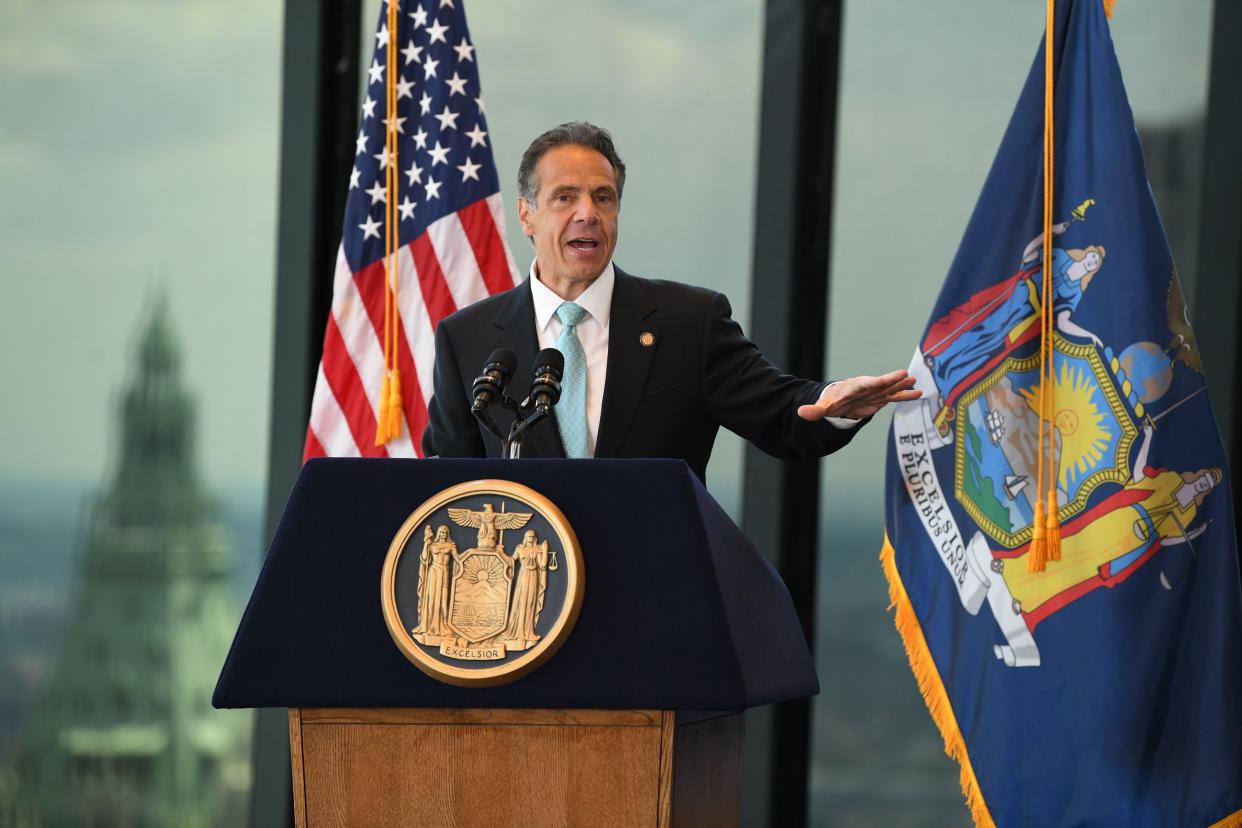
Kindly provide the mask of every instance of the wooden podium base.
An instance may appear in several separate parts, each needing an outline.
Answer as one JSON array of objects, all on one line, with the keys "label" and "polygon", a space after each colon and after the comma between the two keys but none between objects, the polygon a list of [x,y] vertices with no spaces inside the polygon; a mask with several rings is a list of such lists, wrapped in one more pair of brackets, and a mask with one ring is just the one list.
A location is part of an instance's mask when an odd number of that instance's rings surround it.
[{"label": "wooden podium base", "polygon": [[652,710],[429,709],[402,708],[290,708],[289,715],[295,820],[298,828],[326,826],[406,826],[607,825],[624,826],[737,825],[740,811],[743,714],[692,713]]}]

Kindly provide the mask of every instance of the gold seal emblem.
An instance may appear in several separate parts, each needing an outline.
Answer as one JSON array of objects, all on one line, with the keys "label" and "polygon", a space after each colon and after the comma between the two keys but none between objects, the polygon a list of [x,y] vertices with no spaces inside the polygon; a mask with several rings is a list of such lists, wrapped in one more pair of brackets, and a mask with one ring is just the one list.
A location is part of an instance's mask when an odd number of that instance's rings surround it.
[{"label": "gold seal emblem", "polygon": [[[381,602],[386,625],[395,643],[414,665],[438,680],[461,686],[482,686],[508,683],[535,669],[553,655],[571,631],[581,607],[584,585],[582,558],[575,533],[557,506],[527,486],[503,480],[478,480],[450,487],[424,502],[405,521],[391,543],[381,575]],[[511,552],[506,549],[506,532],[521,533]]]},{"label": "gold seal emblem", "polygon": [[655,335],[650,331],[644,331],[639,338],[640,344],[645,347],[649,347],[653,345],[655,341]]}]

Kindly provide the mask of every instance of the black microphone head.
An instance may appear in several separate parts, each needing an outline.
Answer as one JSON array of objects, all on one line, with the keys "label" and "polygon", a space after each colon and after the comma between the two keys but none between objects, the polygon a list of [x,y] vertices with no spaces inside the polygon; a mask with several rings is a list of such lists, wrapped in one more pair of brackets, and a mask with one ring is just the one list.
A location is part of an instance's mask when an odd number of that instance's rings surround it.
[{"label": "black microphone head", "polygon": [[564,357],[562,353],[555,348],[547,348],[540,351],[537,355],[534,363],[536,373],[540,373],[546,370],[554,373],[557,380],[560,380],[563,374],[564,366]]},{"label": "black microphone head", "polygon": [[496,365],[501,368],[505,378],[510,377],[516,368],[517,362],[517,355],[512,350],[505,348],[500,348],[492,352],[487,361],[487,365]]},{"label": "black microphone head", "polygon": [[564,364],[564,355],[554,347],[541,350],[536,357],[534,376],[530,394],[530,399],[545,412],[559,401]]},{"label": "black microphone head", "polygon": [[517,357],[512,350],[501,348],[492,352],[484,366],[482,374],[474,380],[472,392],[474,398],[471,410],[476,413],[483,411],[494,399],[504,399],[503,391],[508,384],[516,367]]}]

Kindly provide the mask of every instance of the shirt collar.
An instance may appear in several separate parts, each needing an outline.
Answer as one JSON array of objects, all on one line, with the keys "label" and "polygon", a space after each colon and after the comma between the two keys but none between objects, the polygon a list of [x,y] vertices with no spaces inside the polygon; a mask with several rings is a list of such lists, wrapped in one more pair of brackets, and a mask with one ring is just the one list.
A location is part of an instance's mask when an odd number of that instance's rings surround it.
[{"label": "shirt collar", "polygon": [[[605,328],[609,325],[612,294],[615,281],[615,270],[611,260],[603,271],[579,297],[574,301]],[[529,279],[535,311],[537,330],[544,331],[564,300],[536,278],[535,262],[532,262],[529,273]]]}]

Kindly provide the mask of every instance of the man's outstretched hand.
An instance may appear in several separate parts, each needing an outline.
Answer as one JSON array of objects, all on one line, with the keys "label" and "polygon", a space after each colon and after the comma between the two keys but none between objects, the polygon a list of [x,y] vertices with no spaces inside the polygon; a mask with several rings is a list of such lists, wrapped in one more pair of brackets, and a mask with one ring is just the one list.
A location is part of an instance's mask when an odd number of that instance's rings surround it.
[{"label": "man's outstretched hand", "polygon": [[878,377],[866,376],[855,377],[834,383],[825,388],[815,404],[799,406],[797,413],[801,418],[811,421],[832,417],[860,419],[872,416],[889,403],[919,399],[923,393],[914,389],[915,379],[904,370],[897,370]]}]

